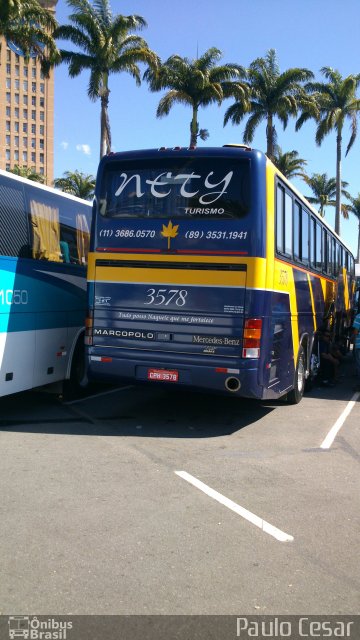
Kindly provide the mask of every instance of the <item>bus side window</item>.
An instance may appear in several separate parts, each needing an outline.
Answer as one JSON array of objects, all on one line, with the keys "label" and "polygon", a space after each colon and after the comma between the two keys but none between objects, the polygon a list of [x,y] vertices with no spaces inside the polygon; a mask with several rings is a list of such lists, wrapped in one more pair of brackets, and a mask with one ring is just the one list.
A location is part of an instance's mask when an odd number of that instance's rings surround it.
[{"label": "bus side window", "polygon": [[283,214],[284,208],[284,190],[281,186],[277,185],[276,195],[277,193],[276,202],[276,248],[278,252],[283,253],[284,251],[284,218]]},{"label": "bus side window", "polygon": [[[3,176],[0,176],[0,255],[5,255],[9,256],[31,258],[29,231],[25,202],[23,184],[16,184],[14,180],[10,180]],[[11,224],[8,223],[11,219]]]},{"label": "bus side window", "polygon": [[301,208],[299,203],[295,201],[294,206],[294,258],[300,262],[302,256],[301,251]]},{"label": "bus side window", "polygon": [[302,212],[302,217],[301,240],[301,252],[302,262],[308,266],[309,260],[309,215],[307,211],[303,209]]},{"label": "bus side window", "polygon": [[320,224],[316,222],[316,259],[315,263],[316,269],[321,270],[322,268],[322,229]]},{"label": "bus side window", "polygon": [[315,268],[316,264],[316,224],[315,220],[311,216],[310,221],[310,262],[312,267]]},{"label": "bus side window", "polygon": [[293,201],[291,196],[287,193],[285,193],[285,221],[284,219],[285,225],[285,254],[292,258],[293,256],[293,206],[292,208]]}]

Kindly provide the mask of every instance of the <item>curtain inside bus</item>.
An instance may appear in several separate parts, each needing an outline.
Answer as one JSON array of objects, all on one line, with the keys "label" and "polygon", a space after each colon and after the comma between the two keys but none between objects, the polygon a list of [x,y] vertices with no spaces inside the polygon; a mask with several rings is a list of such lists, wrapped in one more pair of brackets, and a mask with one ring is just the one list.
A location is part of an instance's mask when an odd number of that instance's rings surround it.
[{"label": "curtain inside bus", "polygon": [[84,214],[76,214],[76,224],[77,248],[79,263],[85,265],[87,262],[87,256],[89,251],[90,235],[88,223],[86,218]]},{"label": "curtain inside bus", "polygon": [[53,261],[58,262],[62,261],[60,246],[60,236],[59,213],[59,209],[32,199],[31,198],[30,203],[31,222],[33,234],[33,246],[32,248],[33,258]]}]

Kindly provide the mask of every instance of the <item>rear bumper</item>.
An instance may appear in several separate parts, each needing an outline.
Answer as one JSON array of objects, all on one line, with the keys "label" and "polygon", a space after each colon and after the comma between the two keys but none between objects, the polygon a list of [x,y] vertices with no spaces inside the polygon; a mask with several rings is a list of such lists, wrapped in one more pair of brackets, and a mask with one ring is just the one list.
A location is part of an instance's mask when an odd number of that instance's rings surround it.
[{"label": "rear bumper", "polygon": [[[145,352],[141,353],[141,360],[137,351],[136,357],[132,351],[126,350],[101,349],[96,347],[88,347],[87,354],[88,376],[90,380],[114,383],[121,381],[148,383],[156,386],[163,385],[174,387],[180,386],[248,398],[261,399],[265,398],[263,386],[259,384],[258,360],[222,359],[206,358],[205,362],[192,359],[176,354]],[[159,369],[174,370],[178,372],[178,382],[167,382],[148,380],[148,369]],[[234,382],[229,384],[229,379],[238,381],[238,385]],[[233,390],[228,389],[233,386]]]}]

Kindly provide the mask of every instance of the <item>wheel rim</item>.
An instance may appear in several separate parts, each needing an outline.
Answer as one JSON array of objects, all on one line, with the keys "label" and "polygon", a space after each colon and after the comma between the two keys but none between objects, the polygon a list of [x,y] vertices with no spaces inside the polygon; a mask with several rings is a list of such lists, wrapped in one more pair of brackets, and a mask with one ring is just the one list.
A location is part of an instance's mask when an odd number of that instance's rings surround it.
[{"label": "wheel rim", "polygon": [[298,391],[301,393],[303,389],[305,380],[305,373],[304,358],[300,357],[298,364],[297,379],[297,383]]}]

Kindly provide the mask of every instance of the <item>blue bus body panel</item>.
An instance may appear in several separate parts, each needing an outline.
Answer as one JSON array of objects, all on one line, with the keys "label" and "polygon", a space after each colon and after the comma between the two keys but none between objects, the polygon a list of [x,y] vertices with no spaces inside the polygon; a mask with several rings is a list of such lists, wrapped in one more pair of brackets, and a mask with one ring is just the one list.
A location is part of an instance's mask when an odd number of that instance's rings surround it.
[{"label": "blue bus body panel", "polygon": [[7,331],[31,331],[35,329],[47,329],[68,326],[83,326],[86,306],[86,291],[85,268],[68,264],[39,261],[0,256],[0,270],[1,274],[0,293],[0,332]]}]

